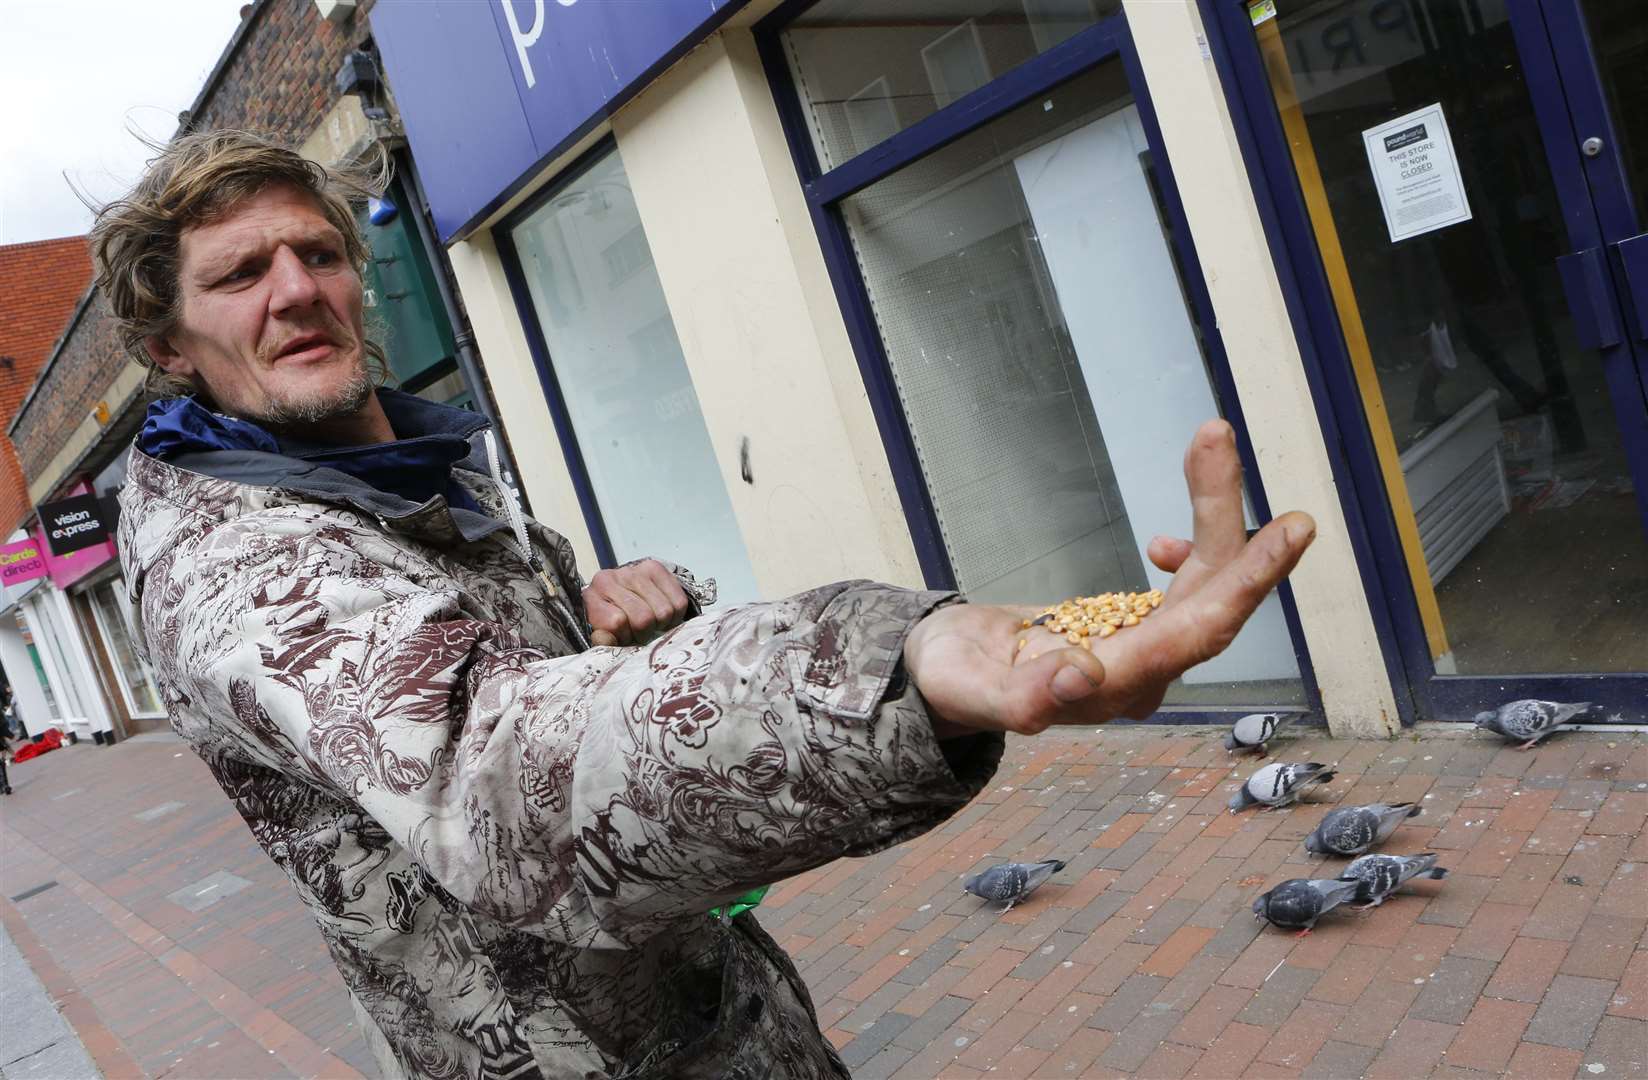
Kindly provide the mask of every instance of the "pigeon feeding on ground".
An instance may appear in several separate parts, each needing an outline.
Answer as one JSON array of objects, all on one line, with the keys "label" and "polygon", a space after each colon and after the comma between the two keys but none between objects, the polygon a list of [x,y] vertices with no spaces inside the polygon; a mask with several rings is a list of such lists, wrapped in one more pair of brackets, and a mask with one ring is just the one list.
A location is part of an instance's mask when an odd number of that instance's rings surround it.
[{"label": "pigeon feeding on ground", "polygon": [[1311,762],[1307,763],[1273,763],[1256,770],[1243,784],[1229,802],[1229,809],[1233,813],[1252,805],[1262,805],[1272,808],[1284,806],[1300,798],[1304,787],[1311,784],[1330,782],[1336,775],[1331,765]]},{"label": "pigeon feeding on ground", "polygon": [[1048,860],[1035,863],[1007,863],[992,867],[965,880],[963,890],[987,900],[1005,902],[1004,912],[1026,898],[1039,887],[1053,874],[1063,869],[1066,864],[1060,860]]},{"label": "pigeon feeding on ground", "polygon": [[1532,749],[1539,741],[1562,725],[1571,722],[1574,717],[1591,710],[1592,702],[1564,703],[1533,699],[1521,699],[1501,705],[1497,710],[1480,712],[1475,716],[1475,726],[1495,732],[1511,740],[1525,740],[1518,749]]},{"label": "pigeon feeding on ground", "polygon": [[1359,882],[1330,879],[1289,879],[1256,898],[1252,906],[1255,915],[1280,928],[1301,930],[1300,936],[1309,933],[1322,914],[1356,897]]},{"label": "pigeon feeding on ground", "polygon": [[1337,808],[1328,813],[1304,842],[1305,849],[1313,854],[1350,856],[1363,853],[1375,844],[1384,842],[1403,821],[1422,812],[1416,803],[1376,804]]},{"label": "pigeon feeding on ground", "polygon": [[1255,749],[1261,757],[1266,753],[1265,745],[1287,718],[1278,713],[1257,713],[1244,716],[1234,722],[1225,739],[1225,748],[1231,752],[1248,749]]},{"label": "pigeon feeding on ground", "polygon": [[1397,855],[1375,854],[1364,855],[1352,861],[1340,876],[1341,881],[1356,881],[1358,885],[1355,899],[1366,908],[1376,907],[1405,882],[1420,877],[1439,880],[1445,878],[1449,871],[1435,865],[1439,857],[1437,853],[1431,852],[1414,855]]}]

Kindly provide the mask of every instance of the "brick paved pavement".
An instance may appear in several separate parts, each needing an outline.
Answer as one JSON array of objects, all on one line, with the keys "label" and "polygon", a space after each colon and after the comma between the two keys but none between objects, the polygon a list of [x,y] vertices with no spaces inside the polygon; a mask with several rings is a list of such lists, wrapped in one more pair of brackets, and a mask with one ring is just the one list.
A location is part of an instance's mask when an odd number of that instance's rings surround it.
[{"label": "brick paved pavement", "polygon": [[[1339,761],[1340,777],[1309,806],[1282,813],[1224,814],[1232,764],[1206,730],[1119,728],[1015,741],[991,789],[939,831],[870,859],[841,862],[777,886],[763,908],[763,921],[794,954],[814,991],[824,1027],[861,1078],[1001,1077],[1648,1077],[1648,735],[1562,734],[1530,754],[1454,730],[1381,744],[1302,737],[1278,742],[1279,757]],[[191,754],[169,737],[145,737],[109,749],[76,746],[15,768],[16,797],[0,801],[0,918],[108,1076],[350,1076],[370,1071],[338,979],[307,914]],[[1420,800],[1426,812],[1396,834],[1385,851],[1441,850],[1451,878],[1417,885],[1367,915],[1333,913],[1303,940],[1260,926],[1247,911],[1254,895],[1281,879],[1331,871],[1300,844],[1332,800]],[[1071,864],[1028,902],[1002,916],[958,890],[961,876],[998,859],[1059,856]]]},{"label": "brick paved pavement", "polygon": [[[814,992],[822,1024],[860,1080],[998,1077],[1481,1077],[1648,1077],[1648,835],[1648,737],[1634,734],[1561,734],[1528,754],[1455,728],[1384,743],[1331,741],[1324,734],[1279,740],[1276,758],[1339,762],[1339,777],[1306,806],[1283,812],[1226,814],[1233,762],[1206,730],[1118,728],[1014,743],[992,787],[942,829],[877,857],[829,866],[774,888],[762,920],[793,954]],[[1289,877],[1329,876],[1345,862],[1306,855],[1301,840],[1335,801],[1419,801],[1425,810],[1381,849],[1398,853],[1440,850],[1449,879],[1415,884],[1367,915],[1332,913],[1305,939],[1261,926],[1248,911],[1255,895]],[[1065,858],[1069,866],[1027,902],[1004,915],[959,890],[960,877],[999,860]]]}]

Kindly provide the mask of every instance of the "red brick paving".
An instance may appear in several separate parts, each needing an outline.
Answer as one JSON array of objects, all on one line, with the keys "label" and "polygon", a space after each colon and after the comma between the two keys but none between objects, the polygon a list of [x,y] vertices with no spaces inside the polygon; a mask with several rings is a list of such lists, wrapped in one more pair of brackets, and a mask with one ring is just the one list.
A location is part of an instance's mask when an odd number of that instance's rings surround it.
[{"label": "red brick paving", "polygon": [[[1648,736],[1565,733],[1529,755],[1451,729],[1386,743],[1338,742],[1308,731],[1276,745],[1280,759],[1337,761],[1340,776],[1314,805],[1276,813],[1224,814],[1230,779],[1253,768],[1250,759],[1231,762],[1206,730],[1129,728],[1014,741],[992,787],[940,830],[869,859],[840,862],[776,886],[762,909],[763,921],[792,952],[815,994],[821,1024],[861,1079],[956,1080],[971,1077],[1493,1077],[1648,1076],[1648,840]],[[12,770],[19,794],[0,803],[0,898],[55,879],[57,887],[15,903],[0,899],[0,917],[109,1076],[350,1076],[371,1071],[340,982],[306,913],[199,765],[176,741],[69,748]],[[1251,899],[1285,877],[1329,875],[1340,863],[1307,855],[1300,842],[1333,798],[1417,800],[1425,812],[1391,838],[1387,851],[1441,850],[1452,877],[1413,886],[1371,913],[1334,912],[1303,940],[1254,923]],[[1033,898],[1004,916],[958,889],[961,876],[1000,859],[1058,856],[1070,864]],[[170,894],[221,869],[253,883],[195,914],[177,906]],[[132,816],[172,800],[185,806],[144,823]]]},{"label": "red brick paving", "polygon": [[[856,1076],[924,1080],[973,1076],[1092,1077],[1433,1077],[1438,1078],[1644,1076],[1648,1052],[1648,845],[1640,836],[1648,804],[1648,736],[1568,733],[1528,755],[1452,729],[1387,743],[1340,743],[1318,732],[1277,745],[1281,760],[1337,760],[1340,774],[1326,797],[1418,801],[1425,812],[1392,836],[1386,851],[1441,850],[1450,879],[1414,885],[1371,913],[1334,913],[1303,940],[1252,923],[1252,897],[1285,877],[1329,875],[1341,862],[1306,855],[1300,842],[1325,808],[1233,816],[1221,812],[1231,777],[1251,770],[1250,760],[1231,762],[1205,731],[1111,730],[1014,741],[992,788],[943,828],[893,851],[788,881],[763,908],[763,919],[781,942],[806,947],[829,935],[845,900],[862,904],[853,926],[872,920],[932,951],[878,986],[856,984],[927,1041],[896,1040],[868,1056],[842,1046]],[[959,890],[960,878],[998,860],[1065,857],[1068,867],[1005,918]],[[827,984],[832,965],[852,962],[819,950],[800,962],[826,1016],[837,1015],[845,984]],[[888,900],[896,888],[919,901]]]}]

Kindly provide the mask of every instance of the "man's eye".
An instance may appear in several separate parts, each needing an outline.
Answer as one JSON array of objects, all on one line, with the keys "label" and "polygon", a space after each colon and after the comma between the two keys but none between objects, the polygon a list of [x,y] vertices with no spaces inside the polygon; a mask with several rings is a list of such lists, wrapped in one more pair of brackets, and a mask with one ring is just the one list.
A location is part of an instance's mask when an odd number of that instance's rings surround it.
[{"label": "man's eye", "polygon": [[255,276],[255,269],[249,266],[235,269],[221,279],[224,283],[234,283],[249,280]]},{"label": "man's eye", "polygon": [[310,265],[317,266],[329,266],[335,264],[339,258],[335,252],[323,249],[312,252],[307,259]]}]

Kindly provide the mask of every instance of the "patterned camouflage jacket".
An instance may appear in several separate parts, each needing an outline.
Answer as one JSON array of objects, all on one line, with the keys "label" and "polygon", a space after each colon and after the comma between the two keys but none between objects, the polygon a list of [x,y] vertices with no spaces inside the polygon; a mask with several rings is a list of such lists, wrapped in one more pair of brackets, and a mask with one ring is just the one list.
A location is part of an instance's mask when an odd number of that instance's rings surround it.
[{"label": "patterned camouflage jacket", "polygon": [[278,454],[212,451],[163,462],[132,450],[118,538],[135,623],[175,729],[191,743],[316,917],[386,1077],[841,1077],[848,1073],[820,1034],[809,997],[791,962],[747,913],[725,921],[706,913],[750,889],[845,855],[864,855],[932,828],[986,784],[1002,752],[998,737],[937,744],[918,695],[900,677],[901,644],[913,622],[949,597],[854,581],[690,620],[645,648],[586,648],[580,585],[568,542],[505,505],[500,486],[466,462],[453,471],[483,513],[451,510],[440,495],[420,505]]}]

